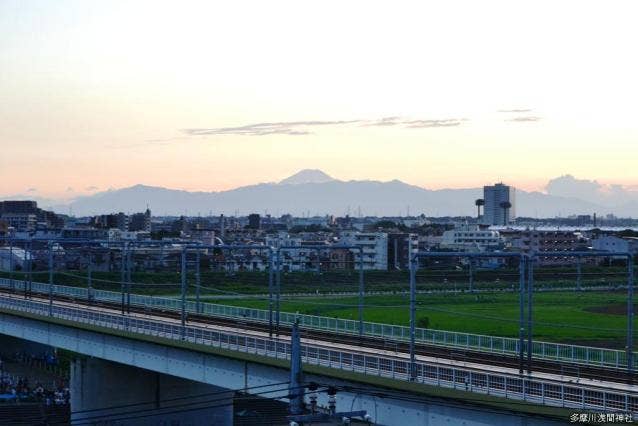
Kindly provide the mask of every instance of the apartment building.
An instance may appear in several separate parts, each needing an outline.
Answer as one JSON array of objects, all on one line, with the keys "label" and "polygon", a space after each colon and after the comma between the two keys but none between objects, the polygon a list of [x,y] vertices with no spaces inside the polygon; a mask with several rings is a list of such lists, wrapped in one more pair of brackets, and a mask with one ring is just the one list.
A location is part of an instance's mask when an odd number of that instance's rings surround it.
[{"label": "apartment building", "polygon": [[469,252],[481,252],[500,249],[503,245],[502,239],[498,231],[492,230],[476,225],[462,225],[450,230],[444,231],[441,240],[440,245],[440,249]]},{"label": "apartment building", "polygon": [[388,234],[379,232],[363,232],[345,231],[340,234],[340,243],[354,246],[362,248],[362,255],[358,249],[351,249],[354,257],[354,261],[357,266],[363,260],[363,268],[367,270],[387,270],[388,266]]},{"label": "apartment building", "polygon": [[[545,230],[526,230],[516,232],[511,235],[511,247],[513,250],[520,251],[526,254],[535,253],[539,255],[538,260],[539,264],[544,265],[555,265],[570,264],[574,262],[574,257],[570,256],[570,252],[584,250],[586,250],[588,245],[586,239],[578,232],[553,230],[549,231]],[[542,252],[564,252],[564,255],[556,256],[543,256]]]}]

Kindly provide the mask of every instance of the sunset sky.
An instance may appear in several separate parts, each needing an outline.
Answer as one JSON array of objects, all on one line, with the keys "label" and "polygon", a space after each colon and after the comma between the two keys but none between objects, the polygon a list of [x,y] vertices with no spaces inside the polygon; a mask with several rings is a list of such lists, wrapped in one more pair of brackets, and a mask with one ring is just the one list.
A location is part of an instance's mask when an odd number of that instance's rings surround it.
[{"label": "sunset sky", "polygon": [[524,189],[541,189],[550,178],[569,173],[578,177],[631,185],[638,185],[638,57],[636,53],[638,3],[634,1],[441,1],[437,2],[301,1],[72,1],[0,0],[0,195],[28,194],[62,198],[140,183],[189,190],[221,190],[258,182],[277,181],[303,168],[318,168],[339,179],[397,179],[428,188],[473,187],[501,180]]}]

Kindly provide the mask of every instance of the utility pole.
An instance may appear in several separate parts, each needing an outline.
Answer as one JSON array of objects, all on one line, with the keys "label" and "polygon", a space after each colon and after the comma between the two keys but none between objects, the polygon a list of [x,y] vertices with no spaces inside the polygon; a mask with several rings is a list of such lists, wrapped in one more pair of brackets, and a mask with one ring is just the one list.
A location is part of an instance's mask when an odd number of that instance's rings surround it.
[{"label": "utility pole", "polygon": [[[519,262],[519,374],[523,374],[524,368],[524,335],[525,331],[524,324],[525,295],[525,272],[526,258],[521,255]],[[530,261],[532,259],[530,256]]]},{"label": "utility pole", "polygon": [[182,339],[185,339],[186,312],[185,308],[186,298],[186,287],[187,283],[186,279],[187,269],[186,261],[187,257],[187,248],[183,247],[181,255],[181,313],[180,317],[181,321],[181,335]]},{"label": "utility pole", "polygon": [[628,283],[627,312],[627,360],[628,376],[631,378],[633,374],[634,365],[633,342],[634,302],[633,304],[634,288],[634,271],[633,258],[630,253],[627,256],[628,267],[627,265]]},{"label": "utility pole", "polygon": [[127,256],[126,254],[127,244],[123,241],[121,251],[121,305],[122,315],[126,314],[125,313],[125,291],[126,269],[126,260]]},{"label": "utility pole", "polygon": [[275,329],[276,327],[276,334],[279,335],[280,315],[280,303],[281,281],[281,251],[280,248],[277,252],[277,261],[276,284],[276,293],[275,306],[276,312],[275,316],[276,316],[275,320],[276,324]]},{"label": "utility pole", "polygon": [[49,316],[52,316],[53,306],[53,243],[49,241],[48,246],[48,258],[49,280]]},{"label": "utility pole", "polygon": [[416,379],[415,350],[415,339],[416,317],[416,259],[412,258],[410,260],[410,302],[409,300],[410,308],[410,342],[409,346],[410,358],[410,380],[413,381]]},{"label": "utility pole", "polygon": [[290,408],[290,416],[299,415],[303,414],[304,406],[304,391],[302,387],[303,379],[300,337],[298,319],[296,319],[292,327],[291,342],[291,366],[289,392]]},{"label": "utility pole", "polygon": [[269,300],[268,305],[269,303],[269,337],[272,337],[273,333],[273,292],[274,278],[275,270],[274,272],[275,265],[274,256],[274,252],[270,247],[269,254],[269,279],[268,284]]},{"label": "utility pole", "polygon": [[363,338],[364,331],[364,327],[363,316],[365,299],[364,274],[363,251],[363,247],[360,247],[359,250],[360,255],[359,270],[359,287],[358,308],[359,330],[359,336]]},{"label": "utility pole", "polygon": [[198,248],[196,252],[195,267],[196,291],[196,311],[198,314],[201,313],[201,302],[200,298],[201,292],[201,277],[200,268],[201,256],[200,251]]},{"label": "utility pole", "polygon": [[90,305],[91,304],[93,300],[92,293],[93,292],[92,287],[92,256],[91,247],[89,243],[88,250],[88,255],[87,278],[87,301]]},{"label": "utility pole", "polygon": [[317,409],[316,405],[317,396],[316,392],[318,387],[316,383],[311,383],[307,386],[310,391],[311,406],[309,414],[305,414],[306,411],[304,399],[304,382],[302,366],[302,355],[298,320],[295,321],[292,327],[291,340],[291,359],[290,370],[289,401],[290,425],[329,423],[333,424],[334,420],[340,420],[347,419],[349,424],[350,419],[354,417],[358,417],[368,423],[372,420],[365,410],[345,412],[337,412],[336,407],[336,397],[337,391],[336,387],[331,386],[327,388],[328,398],[328,413],[317,413]]},{"label": "utility pole", "polygon": [[31,286],[32,275],[31,271],[32,267],[32,263],[31,259],[32,255],[32,242],[30,239],[29,242],[25,244],[26,249],[25,252],[25,260],[27,267],[27,279],[24,285],[24,296],[26,300],[30,294]]},{"label": "utility pole", "polygon": [[13,292],[15,292],[15,284],[13,278],[14,263],[13,254],[13,240],[9,240],[10,245],[9,250],[9,255],[10,259],[9,260],[10,280],[10,287]]},{"label": "utility pole", "polygon": [[134,252],[134,248],[127,251],[127,279],[126,281],[127,295],[126,299],[127,311],[130,315],[130,307],[131,289],[132,277],[131,279],[132,269],[132,257]]},{"label": "utility pole", "polygon": [[527,300],[528,304],[527,321],[527,334],[528,338],[527,345],[527,368],[528,374],[531,374],[532,370],[533,337],[533,298],[534,276],[534,263],[532,258],[528,265],[528,284],[527,282],[528,289]]}]

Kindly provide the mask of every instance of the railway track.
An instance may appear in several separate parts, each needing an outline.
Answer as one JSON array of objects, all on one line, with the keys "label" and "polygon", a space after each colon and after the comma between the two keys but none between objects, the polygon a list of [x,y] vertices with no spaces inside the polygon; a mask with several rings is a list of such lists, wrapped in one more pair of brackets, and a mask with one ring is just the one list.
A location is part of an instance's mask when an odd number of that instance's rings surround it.
[{"label": "railway track", "polygon": [[[531,371],[569,377],[576,382],[581,378],[620,383],[632,385],[636,383],[638,378],[635,372],[630,375],[625,368],[603,367],[545,359],[533,358]],[[469,363],[485,364],[519,370],[521,366],[518,355],[498,354],[461,348],[417,343],[415,347],[415,354],[430,357]],[[318,340],[340,344],[355,345],[403,354],[409,354],[409,343],[404,341],[324,331],[312,329],[301,329],[301,338]],[[268,334],[270,330],[269,324],[249,319],[220,317],[199,314],[188,312],[186,320],[204,324],[239,328]],[[175,320],[181,318],[181,313],[177,311],[131,305],[126,307],[126,312],[141,314],[151,314]],[[122,304],[114,302],[96,301],[89,302],[85,299],[78,299],[66,296],[54,295],[53,300],[64,302],[70,302],[84,306],[102,307],[110,309],[121,310]],[[290,336],[291,326],[280,325],[278,331],[273,330],[273,336]],[[24,292],[15,292],[8,289],[0,289],[0,294],[7,294],[24,296]],[[523,364],[524,376],[530,373],[526,358]]]}]

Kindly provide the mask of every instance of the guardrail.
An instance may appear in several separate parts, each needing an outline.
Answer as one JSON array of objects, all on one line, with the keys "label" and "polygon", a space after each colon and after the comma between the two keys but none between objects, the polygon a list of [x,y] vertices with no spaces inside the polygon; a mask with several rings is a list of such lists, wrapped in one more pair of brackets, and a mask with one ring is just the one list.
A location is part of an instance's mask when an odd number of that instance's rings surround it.
[{"label": "guardrail", "polygon": [[[537,358],[594,366],[614,368],[627,368],[627,351],[539,341],[535,341],[532,346],[533,356]],[[429,329],[416,328],[415,341],[419,343],[500,354],[515,355],[519,353],[519,339],[513,338]],[[280,312],[280,323],[291,325],[298,319],[301,327],[325,331],[358,335],[359,320],[340,319],[328,317]],[[268,310],[200,302],[199,313],[212,316],[258,321],[268,323],[269,317]],[[409,341],[409,327],[382,323],[364,322],[364,335],[388,340]],[[135,306],[177,311],[181,310],[181,300],[174,298],[134,294],[130,296],[130,303]],[[80,287],[53,285],[53,294],[84,300],[88,299],[88,289]],[[122,297],[120,292],[93,289],[93,300],[99,301],[120,303]],[[31,291],[41,294],[49,294],[49,283],[32,282]],[[197,314],[197,302],[185,301],[185,311]],[[13,280],[13,288],[19,291],[24,291],[24,282],[20,280]],[[0,287],[11,288],[10,279],[0,278]],[[638,368],[638,356],[633,356],[634,368]]]},{"label": "guardrail", "polygon": [[[589,386],[534,379],[527,377],[484,372],[417,361],[416,366],[416,382],[420,383],[550,406],[591,410],[616,411],[638,413],[638,393],[611,391]],[[279,359],[290,360],[291,346],[287,341],[225,332],[167,322],[54,305],[50,309],[49,304],[4,296],[0,296],[0,307],[43,316],[51,315],[55,318],[112,329],[182,341]],[[321,366],[402,381],[410,380],[410,360],[384,356],[364,354],[344,350],[304,344],[302,348],[302,360],[307,364]]]}]

